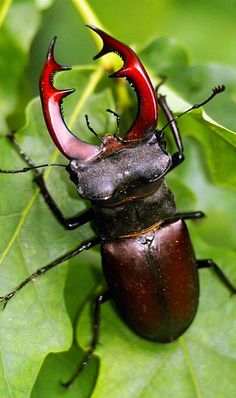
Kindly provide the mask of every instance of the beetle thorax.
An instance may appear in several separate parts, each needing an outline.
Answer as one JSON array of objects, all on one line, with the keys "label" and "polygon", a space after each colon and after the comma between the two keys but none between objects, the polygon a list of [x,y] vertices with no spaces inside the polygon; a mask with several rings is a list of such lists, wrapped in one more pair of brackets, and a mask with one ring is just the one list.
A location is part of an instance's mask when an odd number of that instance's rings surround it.
[{"label": "beetle thorax", "polygon": [[134,147],[128,146],[121,150],[113,153],[107,157],[97,157],[93,160],[89,162],[83,162],[76,160],[72,160],[67,168],[71,179],[77,186],[78,192],[80,196],[93,202],[110,202],[115,202],[147,192],[150,184],[153,186],[153,182],[160,180],[169,168],[171,164],[171,158],[162,147],[154,134],[147,140],[136,143]]}]

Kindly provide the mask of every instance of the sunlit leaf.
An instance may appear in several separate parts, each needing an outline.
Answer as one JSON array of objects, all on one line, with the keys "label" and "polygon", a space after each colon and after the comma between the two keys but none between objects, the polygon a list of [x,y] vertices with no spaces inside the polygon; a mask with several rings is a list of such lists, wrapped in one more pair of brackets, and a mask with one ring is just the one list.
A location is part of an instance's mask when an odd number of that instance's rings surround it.
[{"label": "sunlit leaf", "polygon": [[[53,0],[35,0],[7,1],[3,0],[0,4],[0,13],[4,13],[0,25],[0,74],[1,78],[0,91],[0,106],[1,110],[0,117],[0,134],[8,132],[8,126],[6,120],[14,111],[18,113],[23,111],[22,107],[27,89],[20,86],[20,81],[24,69],[27,64],[29,56],[29,52],[32,41],[40,25],[42,11],[47,7],[52,4]],[[17,104],[20,109],[15,109]],[[19,101],[19,95],[22,101]]]},{"label": "sunlit leaf", "polygon": [[[235,342],[236,320],[236,301],[210,270],[202,270],[200,278],[201,286],[200,306],[195,320],[187,332],[176,342],[166,345],[151,343],[138,337],[125,325],[111,303],[102,305],[102,315],[100,343],[92,360],[70,389],[65,391],[59,382],[68,380],[77,368],[84,355],[84,350],[90,345],[92,334],[92,303],[97,295],[106,288],[102,274],[98,249],[94,249],[58,267],[20,291],[1,314],[0,339],[1,343],[0,396],[5,398],[50,397],[114,397],[142,398],[163,397],[234,397],[236,385],[236,357]],[[197,222],[188,222],[197,258],[213,258],[236,285],[235,268],[236,259],[235,250],[236,232],[234,159],[236,155],[236,144],[235,133],[212,122],[201,109],[180,119],[179,123],[184,142],[186,161],[168,176],[167,181],[175,195],[179,211],[202,210],[207,214],[206,218]],[[32,173],[18,175],[0,175],[1,193],[0,197],[1,221],[0,262],[1,295],[7,293],[23,279],[40,266],[44,265],[93,236],[94,232],[90,226],[67,232],[59,225],[47,207],[32,180]],[[235,76],[235,70],[216,66],[192,67],[184,50],[171,41],[162,39],[152,43],[139,54],[154,77],[169,76],[166,82],[159,91],[168,95],[168,102],[175,113],[183,110],[183,99],[193,102],[200,101],[207,97],[212,86],[229,81]],[[66,88],[75,87],[78,91],[64,101],[65,117],[68,126],[83,139],[95,142],[95,138],[86,126],[84,115],[88,114],[90,123],[98,134],[116,132],[116,119],[104,110],[108,108],[116,110],[112,93],[102,79],[105,71],[89,66],[61,74],[56,81],[56,86]],[[27,106],[26,124],[16,135],[18,141],[37,164],[53,160],[66,161],[58,155],[45,127],[42,115],[40,102],[38,97]],[[65,170],[46,170],[48,188],[66,216],[70,216],[82,211],[90,204],[78,199],[76,190]],[[6,137],[0,137],[0,167],[8,169],[25,167]],[[232,107],[223,106],[225,113],[222,119],[217,110],[226,92],[214,100],[206,111],[220,123],[232,127],[234,104],[232,98],[227,97]],[[36,1],[42,5],[46,2]]]},{"label": "sunlit leaf", "polygon": [[[59,269],[51,272],[19,292],[15,298],[0,315],[1,319],[0,337],[1,343],[1,384],[0,388],[1,396],[19,398],[28,396],[44,359],[48,353],[68,350],[72,341],[72,330],[66,310],[63,298],[64,283],[66,275],[66,266],[62,265]],[[77,246],[83,241],[94,235],[91,229],[85,226],[78,231],[72,231],[67,234],[50,212],[32,181],[32,173],[20,175],[1,175],[1,229],[4,233],[1,243],[1,295],[15,287],[19,282],[36,269],[48,263],[60,255]],[[95,116],[93,120],[99,125],[99,118],[103,117],[103,121],[107,123],[107,129],[115,129],[115,119],[104,110],[113,107],[111,94],[107,91],[93,95],[89,90],[94,74],[89,68],[75,70],[68,75],[67,84],[71,87],[75,79],[80,82],[80,91],[72,100],[68,112],[71,120],[76,119],[72,129],[77,129],[77,116],[84,122],[84,130],[88,130],[84,121],[83,114],[93,112]],[[56,154],[54,146],[46,130],[43,120],[39,98],[31,102],[27,110],[27,124],[17,135],[18,141],[31,156],[37,164],[50,160]],[[82,201],[78,201],[76,192],[69,180],[64,170],[61,172],[53,171],[48,181],[48,185],[59,206],[68,215],[76,214],[85,209],[85,205]],[[2,137],[0,148],[1,168],[23,168],[23,163],[6,138]],[[104,116],[95,117],[101,108]],[[87,88],[89,97],[82,96]],[[83,267],[79,260],[78,268]],[[76,114],[79,106],[80,112]],[[87,133],[92,136],[91,132]]]},{"label": "sunlit leaf", "polygon": [[201,101],[206,98],[210,93],[212,88],[218,85],[224,84],[227,90],[213,102],[209,103],[205,108],[210,116],[219,123],[230,129],[236,130],[236,120],[235,116],[236,112],[236,69],[232,67],[218,64],[196,65],[191,65],[186,52],[183,48],[172,39],[157,38],[152,41],[145,47],[141,53],[141,57],[146,64],[152,71],[154,75],[167,77],[166,84],[179,94],[184,98],[192,103],[196,103]]}]

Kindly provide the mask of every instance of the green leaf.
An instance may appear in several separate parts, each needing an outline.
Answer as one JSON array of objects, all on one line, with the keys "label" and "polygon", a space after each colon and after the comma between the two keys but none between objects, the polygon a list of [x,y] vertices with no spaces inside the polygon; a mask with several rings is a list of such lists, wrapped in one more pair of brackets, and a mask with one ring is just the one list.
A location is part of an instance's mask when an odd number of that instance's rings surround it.
[{"label": "green leaf", "polygon": [[[0,119],[0,133],[7,133],[9,128],[6,119],[15,111],[19,113],[23,111],[22,104],[26,94],[26,86],[23,90],[19,84],[24,68],[28,61],[30,47],[33,39],[40,25],[42,11],[47,7],[52,4],[53,0],[30,0],[12,1],[2,0],[0,7],[0,74],[1,78],[0,93],[0,104],[1,108]],[[19,109],[15,110],[17,104]],[[20,95],[20,101],[17,100]]]},{"label": "green leaf", "polygon": [[150,69],[154,75],[167,77],[166,84],[173,90],[183,98],[192,103],[200,102],[209,95],[212,88],[223,83],[226,87],[226,91],[215,100],[207,104],[205,108],[207,112],[215,121],[232,130],[236,130],[236,123],[235,119],[236,107],[236,69],[232,67],[218,64],[196,65],[191,65],[186,52],[183,48],[172,39],[158,38],[150,42],[143,50],[140,54],[141,58]]},{"label": "green leaf", "polygon": [[[100,357],[100,370],[98,380],[92,398],[98,398],[108,396],[118,397],[123,396],[144,398],[165,397],[205,397],[210,398],[223,396],[229,398],[234,395],[236,384],[235,380],[236,364],[235,339],[236,321],[236,298],[231,296],[228,291],[210,270],[200,270],[200,287],[201,291],[199,308],[196,316],[190,328],[175,342],[164,345],[152,343],[145,341],[132,333],[119,318],[112,304],[104,304],[102,308],[102,323],[100,341],[96,354]],[[184,140],[187,159],[183,165],[179,166],[180,174],[177,170],[168,177],[169,185],[174,187],[178,205],[178,210],[203,210],[207,215],[206,219],[195,222],[188,222],[197,258],[213,258],[234,284],[236,283],[235,265],[236,261],[235,246],[235,190],[217,188],[210,182],[205,163],[203,159],[202,149],[194,140]],[[79,341],[84,342],[80,332],[85,329],[88,315],[84,314],[84,321],[79,323]],[[187,195],[191,188],[193,195]],[[221,379],[221,383],[216,383],[216,379]],[[186,206],[186,193],[189,201]],[[225,378],[221,377],[223,371]]]},{"label": "green leaf", "polygon": [[[64,303],[63,292],[67,266],[63,264],[58,270],[53,271],[26,287],[9,303],[4,311],[0,314],[1,318],[0,339],[1,343],[0,392],[3,397],[28,397],[44,359],[51,352],[59,352],[68,350],[72,342],[72,329]],[[5,294],[35,270],[75,247],[81,242],[94,235],[91,229],[86,226],[81,228],[79,232],[73,230],[67,234],[54,218],[32,181],[32,173],[20,175],[1,175],[1,220],[4,233],[0,248],[1,256],[1,294]],[[91,68],[83,69],[79,68],[70,73],[66,80],[68,88],[73,86],[75,80],[80,83],[80,90],[67,105],[67,110],[70,116],[68,124],[76,130],[78,126],[83,124],[88,136],[93,136],[88,130],[82,117],[84,113],[94,114],[94,123],[99,125],[103,117],[103,122],[111,132],[115,126],[115,119],[104,110],[114,107],[111,94],[106,90],[102,93],[92,94],[101,76],[100,72],[94,72]],[[24,128],[16,135],[20,144],[30,155],[37,165],[56,158],[55,148],[46,130],[42,115],[40,101],[36,99],[30,103],[27,109],[27,122]],[[68,215],[75,214],[85,209],[85,205],[82,201],[78,201],[76,191],[64,171],[53,170],[48,181],[49,188],[61,209]],[[1,168],[20,168],[24,165],[10,145],[6,138],[2,137],[0,147]],[[64,85],[64,75],[57,84]],[[96,117],[103,108],[103,116]],[[77,124],[77,115],[80,115],[80,120]],[[83,267],[79,260],[78,267]]]},{"label": "green leaf", "polygon": [[[0,340],[1,344],[0,391],[2,397],[32,398],[49,396],[90,397],[142,397],[233,397],[236,386],[235,376],[236,368],[235,339],[236,321],[236,301],[210,270],[201,270],[201,293],[199,310],[193,324],[178,341],[165,345],[151,343],[138,337],[122,322],[113,305],[109,303],[103,304],[100,343],[93,359],[69,390],[64,390],[60,385],[60,381],[67,381],[76,369],[91,341],[92,331],[91,303],[105,287],[100,265],[100,256],[97,249],[93,249],[58,267],[20,291],[1,314]],[[197,258],[213,258],[236,285],[235,268],[236,259],[235,250],[235,175],[234,170],[235,148],[235,133],[212,122],[202,111],[197,111],[179,120],[184,141],[186,161],[168,176],[168,183],[175,194],[179,211],[202,210],[209,216],[198,222],[188,222]],[[19,175],[1,175],[1,190],[0,201],[2,229],[0,248],[0,268],[1,294],[7,293],[32,272],[94,235],[90,226],[84,226],[78,230],[65,232],[53,217],[32,181],[32,174]],[[115,109],[113,96],[102,80],[104,70],[88,67],[62,73],[56,81],[56,87],[78,87],[78,92],[64,101],[65,115],[68,126],[83,139],[92,141],[96,138],[88,131],[83,115],[87,112],[91,125],[100,134],[116,131],[116,119],[104,110],[108,108]],[[35,99],[28,105],[26,126],[17,133],[17,140],[37,164],[59,159],[45,127],[39,101]],[[78,198],[75,189],[64,170],[54,170],[45,172],[49,189],[64,214],[70,216],[83,210],[89,205]],[[172,63],[179,64],[179,69],[187,67],[187,58],[181,49],[169,48],[169,44],[164,42],[162,46],[163,59],[161,69],[172,73]],[[0,140],[0,168],[19,168],[25,166],[3,136]],[[186,97],[183,87],[173,90],[169,79],[160,91],[168,94],[168,102],[175,111],[180,112]],[[72,324],[76,332],[73,347]],[[146,64],[153,69],[147,53]],[[181,97],[175,94],[184,91]]]},{"label": "green leaf", "polygon": [[[98,372],[98,362],[94,357],[86,372],[82,372],[81,377],[77,378],[72,386],[68,389],[63,388],[59,382],[69,380],[83,359],[84,352],[75,343],[69,351],[57,354],[52,354],[48,356],[40,372],[32,392],[31,398],[57,397],[65,396],[66,397],[90,397],[95,384]],[[91,295],[96,287],[97,283],[93,273],[98,271],[96,265],[100,266],[99,254],[94,251],[90,251],[86,253],[82,253],[80,257],[72,259],[69,264],[68,275],[66,282],[65,290],[66,304],[68,311],[73,323],[75,322],[81,311],[85,302],[90,299]]]}]

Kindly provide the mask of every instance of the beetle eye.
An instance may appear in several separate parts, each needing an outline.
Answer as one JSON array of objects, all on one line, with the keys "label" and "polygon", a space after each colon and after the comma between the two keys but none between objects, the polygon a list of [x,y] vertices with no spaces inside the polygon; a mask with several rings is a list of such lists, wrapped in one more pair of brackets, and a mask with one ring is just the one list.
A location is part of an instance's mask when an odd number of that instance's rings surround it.
[{"label": "beetle eye", "polygon": [[68,172],[76,172],[78,169],[78,162],[76,160],[72,160],[69,164],[66,169]]},{"label": "beetle eye", "polygon": [[66,170],[69,174],[71,181],[73,181],[77,186],[78,184],[78,176],[77,172],[78,168],[78,164],[76,160],[72,160],[66,167],[65,170],[66,168]]}]

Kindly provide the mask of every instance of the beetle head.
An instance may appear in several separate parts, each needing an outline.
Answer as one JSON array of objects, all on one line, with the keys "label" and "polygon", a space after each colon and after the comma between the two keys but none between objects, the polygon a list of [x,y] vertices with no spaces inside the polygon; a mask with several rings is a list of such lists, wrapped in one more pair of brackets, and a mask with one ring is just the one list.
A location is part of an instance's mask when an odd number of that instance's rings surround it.
[{"label": "beetle head", "polygon": [[162,147],[160,137],[155,129],[157,122],[158,111],[156,94],[151,82],[142,64],[134,52],[127,46],[96,27],[87,25],[103,39],[103,48],[95,58],[96,59],[110,52],[115,52],[120,55],[124,63],[121,69],[109,77],[125,77],[132,85],[137,93],[138,101],[138,111],[134,122],[121,140],[114,135],[110,135],[104,138],[101,146],[89,144],[83,141],[72,134],[66,125],[62,116],[61,107],[63,98],[72,93],[75,90],[57,90],[53,85],[53,76],[58,71],[66,70],[70,68],[57,64],[54,57],[55,38],[51,43],[44,68],[40,80],[40,92],[44,116],[50,134],[61,153],[69,159],[71,163],[66,167],[71,179],[76,183],[80,195],[92,201],[111,200],[115,201],[131,195],[135,192],[145,192],[150,184],[161,179],[171,165],[171,158]]},{"label": "beetle head", "polygon": [[67,167],[70,177],[76,183],[79,194],[83,197],[92,201],[107,201],[116,202],[121,201],[128,197],[141,195],[149,192],[153,185],[158,186],[162,177],[171,165],[171,158],[160,145],[156,138],[155,133],[147,139],[134,146],[127,147],[122,150],[114,152],[112,155],[104,158],[96,158],[90,162],[83,162],[73,159]]}]

